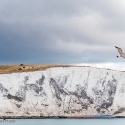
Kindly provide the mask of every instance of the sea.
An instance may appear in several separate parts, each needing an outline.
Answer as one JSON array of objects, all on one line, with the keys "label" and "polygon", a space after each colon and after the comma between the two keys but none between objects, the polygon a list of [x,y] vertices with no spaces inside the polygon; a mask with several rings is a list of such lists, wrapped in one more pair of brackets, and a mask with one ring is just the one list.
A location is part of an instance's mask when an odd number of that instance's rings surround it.
[{"label": "sea", "polygon": [[0,119],[0,124],[3,125],[125,125],[125,118],[114,118],[112,119],[4,119],[6,120]]}]

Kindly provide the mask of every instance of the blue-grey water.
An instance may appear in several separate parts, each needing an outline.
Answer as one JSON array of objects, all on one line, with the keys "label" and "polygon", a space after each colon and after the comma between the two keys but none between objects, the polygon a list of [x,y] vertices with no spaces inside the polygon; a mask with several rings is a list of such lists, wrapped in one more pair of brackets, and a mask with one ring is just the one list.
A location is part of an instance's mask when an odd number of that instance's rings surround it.
[{"label": "blue-grey water", "polygon": [[125,125],[125,118],[118,118],[116,119],[17,119],[13,121],[11,120],[13,119],[9,120],[0,120],[0,124],[9,125],[7,124],[12,125],[10,124],[15,125]]}]

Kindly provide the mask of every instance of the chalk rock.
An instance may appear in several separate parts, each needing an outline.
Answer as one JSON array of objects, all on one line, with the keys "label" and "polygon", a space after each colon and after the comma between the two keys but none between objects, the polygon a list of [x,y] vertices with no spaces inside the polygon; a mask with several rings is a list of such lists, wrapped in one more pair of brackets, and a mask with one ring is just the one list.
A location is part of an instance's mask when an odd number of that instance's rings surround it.
[{"label": "chalk rock", "polygon": [[49,68],[43,71],[24,72],[20,73],[4,74],[0,74],[0,116],[3,117],[21,118],[36,117],[36,118],[43,117],[73,117],[77,118],[82,117],[80,118],[93,117],[125,117],[125,72],[119,71],[115,71],[107,69],[101,69],[89,67],[56,67],[54,68]]}]

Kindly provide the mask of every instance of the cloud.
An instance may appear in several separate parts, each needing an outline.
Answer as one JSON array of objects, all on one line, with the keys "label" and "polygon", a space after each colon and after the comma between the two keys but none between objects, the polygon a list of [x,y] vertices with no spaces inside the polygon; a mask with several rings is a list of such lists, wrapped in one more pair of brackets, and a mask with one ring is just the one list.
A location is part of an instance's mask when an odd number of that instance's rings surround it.
[{"label": "cloud", "polygon": [[103,1],[93,0],[71,0],[67,1],[65,0],[61,1],[55,0],[54,1],[50,0],[18,0],[18,2],[15,0],[11,1],[5,0],[0,0],[0,39],[1,43],[0,50],[0,64],[19,63],[53,63],[59,64],[60,63],[70,64],[73,63],[89,63],[112,62],[122,62],[125,60],[123,59],[116,60],[117,51],[114,47],[115,45],[121,47],[125,50],[124,43],[125,35],[125,29],[124,6],[125,2],[116,0],[115,1],[101,0]]}]

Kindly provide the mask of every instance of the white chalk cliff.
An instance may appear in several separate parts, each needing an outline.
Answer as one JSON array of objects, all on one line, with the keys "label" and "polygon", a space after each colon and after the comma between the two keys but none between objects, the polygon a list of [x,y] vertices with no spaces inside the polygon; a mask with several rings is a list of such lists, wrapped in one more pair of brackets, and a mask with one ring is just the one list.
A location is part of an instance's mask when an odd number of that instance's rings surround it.
[{"label": "white chalk cliff", "polygon": [[64,117],[84,117],[109,116],[114,116],[112,117],[121,116],[125,116],[125,72],[109,70],[107,69],[101,69],[89,67],[57,67],[53,68],[49,68],[45,70],[41,71],[25,72],[20,73],[4,74],[0,74],[0,117],[33,117],[31,116],[39,117],[57,117],[55,116]]}]

